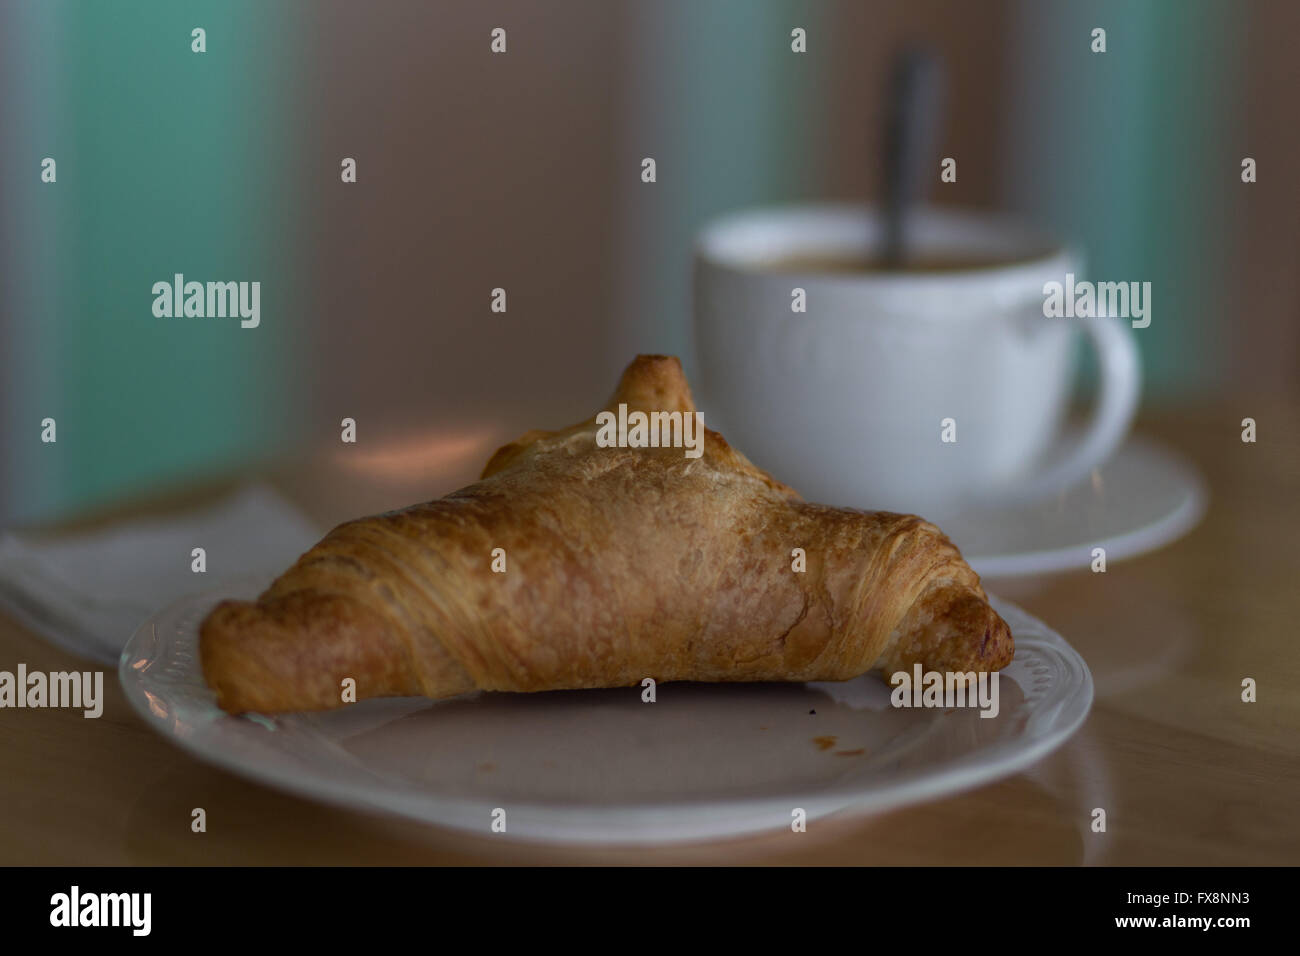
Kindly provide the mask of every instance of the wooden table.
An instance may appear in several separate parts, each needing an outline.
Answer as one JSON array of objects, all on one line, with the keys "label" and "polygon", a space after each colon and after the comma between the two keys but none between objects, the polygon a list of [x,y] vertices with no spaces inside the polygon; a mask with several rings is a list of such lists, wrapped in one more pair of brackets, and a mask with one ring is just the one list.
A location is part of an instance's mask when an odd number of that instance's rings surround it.
[{"label": "wooden table", "polygon": [[[1300,864],[1300,430],[1300,401],[1285,398],[1224,400],[1144,416],[1138,430],[1182,451],[1203,469],[1211,490],[1210,510],[1202,524],[1183,540],[1143,558],[1111,563],[1106,574],[1074,573],[1026,582],[991,582],[993,586],[1060,630],[1088,660],[1096,681],[1097,698],[1087,724],[1069,743],[1027,772],[965,794],[876,817],[842,816],[812,822],[808,831],[662,849],[560,848],[512,843],[326,807],[250,783],[188,757],[150,730],[130,710],[113,675],[106,674],[104,715],[87,721],[76,711],[0,710],[0,864],[290,864],[655,863],[900,864]],[[468,479],[498,436],[489,430],[413,442],[347,467],[325,454],[269,473],[271,480],[324,524],[443,493]],[[85,665],[0,615],[0,669],[63,670]],[[147,502],[70,528],[137,513],[160,514],[219,493],[223,485]],[[1258,421],[1258,443],[1242,444],[1239,422],[1248,415]],[[191,807],[207,810],[208,833],[190,832]],[[1240,701],[1243,677],[1258,681],[1258,703]],[[1091,812],[1106,808],[1107,832],[1091,832]]]}]

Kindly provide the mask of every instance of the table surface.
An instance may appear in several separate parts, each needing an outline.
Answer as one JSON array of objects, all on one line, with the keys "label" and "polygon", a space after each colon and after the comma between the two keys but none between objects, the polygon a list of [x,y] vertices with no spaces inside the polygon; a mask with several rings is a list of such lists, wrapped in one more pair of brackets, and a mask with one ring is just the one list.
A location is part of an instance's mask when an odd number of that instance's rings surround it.
[{"label": "table surface", "polygon": [[[257,785],[190,758],[151,730],[131,711],[113,674],[105,674],[105,710],[99,720],[84,720],[78,711],[7,709],[0,716],[0,864],[414,864],[719,863],[834,864],[1300,864],[1300,639],[1300,402],[1290,399],[1223,399],[1143,415],[1137,431],[1180,451],[1204,472],[1212,496],[1207,516],[1187,537],[1154,553],[1109,565],[1106,574],[1079,572],[989,585],[1063,633],[1088,661],[1096,681],[1096,700],[1086,724],[1068,743],[1028,771],[960,795],[873,817],[849,814],[814,820],[806,831],[663,848],[572,848],[517,843],[499,836],[473,836],[318,804]],[[323,525],[441,494],[467,479],[500,435],[476,433],[408,441],[348,463],[324,453],[263,473]],[[0,613],[0,669],[65,670],[84,664]],[[59,526],[70,532],[139,514],[163,515],[217,496],[231,484],[221,481]],[[208,832],[191,833],[189,812],[198,805],[207,809]],[[1258,442],[1242,443],[1240,421],[1249,415],[1258,422]],[[1244,677],[1257,680],[1258,702],[1241,702]],[[1106,832],[1092,832],[1092,811],[1106,809]]]}]

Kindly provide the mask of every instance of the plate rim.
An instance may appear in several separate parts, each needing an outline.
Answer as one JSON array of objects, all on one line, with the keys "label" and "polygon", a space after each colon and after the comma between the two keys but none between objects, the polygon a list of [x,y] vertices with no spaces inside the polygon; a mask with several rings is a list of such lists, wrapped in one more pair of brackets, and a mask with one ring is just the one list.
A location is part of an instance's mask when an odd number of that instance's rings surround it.
[{"label": "plate rim", "polygon": [[[252,762],[218,746],[203,746],[204,739],[176,733],[173,717],[155,714],[139,668],[132,666],[147,644],[156,650],[146,658],[157,660],[162,641],[157,622],[198,606],[212,604],[248,587],[266,585],[270,576],[245,576],[173,601],[143,622],[126,644],[119,658],[118,677],[129,704],[147,725],[183,751],[208,764],[270,788],[345,809],[395,817],[420,826],[435,826],[466,833],[540,844],[642,846],[723,840],[778,830],[788,825],[793,807],[804,807],[808,821],[840,814],[879,814],[908,805],[957,794],[1021,772],[1057,749],[1083,725],[1091,711],[1096,687],[1086,661],[1059,633],[1012,602],[989,593],[989,600],[1002,615],[1020,615],[1039,631],[1016,641],[1046,646],[1076,665],[1078,677],[1058,703],[1051,728],[1028,741],[1022,736],[1003,739],[935,767],[918,768],[892,780],[884,789],[863,789],[861,781],[849,781],[804,792],[786,791],[775,795],[691,798],[673,802],[622,803],[615,806],[511,800],[507,811],[510,821],[534,821],[521,831],[514,822],[506,833],[491,834],[484,822],[472,825],[465,821],[472,814],[485,821],[490,801],[433,793],[419,797],[400,789],[383,794],[362,783],[343,783],[311,770],[305,779],[292,767],[278,763]],[[260,723],[268,718],[222,718]],[[430,816],[428,808],[437,807],[438,816]]]}]

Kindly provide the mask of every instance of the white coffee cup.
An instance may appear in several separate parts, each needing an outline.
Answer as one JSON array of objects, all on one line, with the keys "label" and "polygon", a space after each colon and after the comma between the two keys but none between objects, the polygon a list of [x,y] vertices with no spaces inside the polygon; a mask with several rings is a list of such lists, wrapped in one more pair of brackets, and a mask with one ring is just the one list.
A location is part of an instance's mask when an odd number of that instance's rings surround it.
[{"label": "white coffee cup", "polygon": [[[922,209],[910,227],[916,256],[991,261],[993,265],[929,272],[779,271],[779,261],[795,257],[869,257],[880,242],[880,217],[869,207],[836,204],[747,210],[715,221],[703,230],[696,246],[695,317],[699,403],[706,421],[746,455],[812,500],[838,505],[939,516],[984,502],[1033,499],[1057,493],[1088,477],[1124,441],[1141,391],[1138,355],[1126,322],[1113,317],[1045,318],[1045,284],[1082,272],[1079,255],[1010,220],[982,213]],[[1099,357],[1100,379],[1096,409],[1083,436],[1066,438],[1062,426],[1076,373],[1072,343],[1076,328],[1086,332]],[[794,311],[799,288],[807,311]]]}]

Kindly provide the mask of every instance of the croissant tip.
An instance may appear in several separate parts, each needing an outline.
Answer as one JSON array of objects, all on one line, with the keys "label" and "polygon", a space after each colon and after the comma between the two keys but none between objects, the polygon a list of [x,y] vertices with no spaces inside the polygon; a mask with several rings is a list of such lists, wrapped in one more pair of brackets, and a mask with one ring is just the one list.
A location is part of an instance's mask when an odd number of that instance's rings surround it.
[{"label": "croissant tip", "polygon": [[639,354],[625,369],[610,404],[611,409],[621,403],[647,411],[671,411],[694,412],[695,406],[689,385],[679,359],[675,356],[656,354]]},{"label": "croissant tip", "polygon": [[200,625],[199,658],[206,680],[215,693],[217,706],[231,714],[333,709],[348,703],[341,694],[343,678],[352,678],[359,697],[419,694],[422,689],[406,667],[406,650],[381,616],[363,604],[342,595],[299,590],[282,598],[220,602]]},{"label": "croissant tip", "polygon": [[991,672],[1000,670],[1010,664],[1014,656],[1014,640],[1008,625],[984,597],[982,593],[972,591],[963,594],[951,603],[938,619],[935,635],[938,639],[935,651],[936,662],[933,669],[957,672]]},{"label": "croissant tip", "polygon": [[680,372],[681,368],[680,360],[677,356],[655,353],[639,353],[628,366],[628,371],[638,367],[652,367],[662,365],[674,367]]},{"label": "croissant tip", "polygon": [[976,652],[976,670],[992,671],[1001,670],[1010,664],[1014,656],[1014,640],[1009,627],[990,605],[987,612],[989,619]]},{"label": "croissant tip", "polygon": [[887,672],[910,669],[914,663],[920,663],[924,670],[958,673],[1000,671],[1011,663],[1015,653],[1015,643],[1010,628],[980,592],[963,588],[948,588],[929,598],[931,610],[927,613],[920,642],[901,649],[901,656],[895,656],[887,663]]}]

